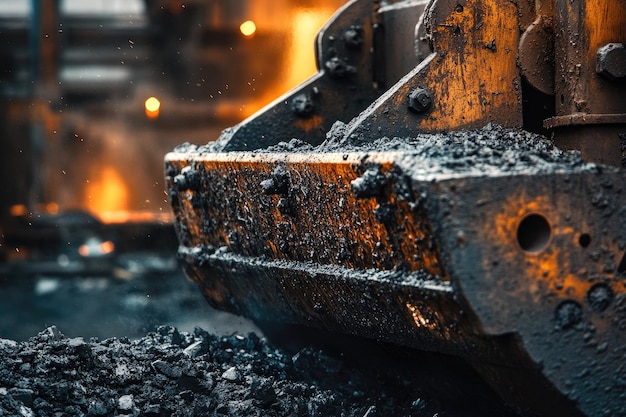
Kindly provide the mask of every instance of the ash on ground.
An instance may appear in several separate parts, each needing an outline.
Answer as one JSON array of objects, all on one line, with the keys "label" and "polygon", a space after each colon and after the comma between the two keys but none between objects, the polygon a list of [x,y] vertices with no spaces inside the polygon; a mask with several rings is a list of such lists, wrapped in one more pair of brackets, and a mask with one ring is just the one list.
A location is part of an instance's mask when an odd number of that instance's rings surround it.
[{"label": "ash on ground", "polygon": [[423,368],[423,375],[415,374],[416,369],[370,361],[369,366],[344,354],[336,357],[310,347],[291,353],[274,347],[253,333],[247,335],[215,336],[197,327],[192,333],[182,332],[171,326],[162,326],[143,337],[132,341],[127,338],[94,339],[67,338],[53,325],[24,343],[0,338],[0,415],[7,416],[320,416],[455,416],[514,415],[490,396],[474,395],[482,390],[475,388],[467,389],[472,395],[451,392],[445,370],[441,371],[439,382],[442,386],[431,386],[435,372],[428,367]]},{"label": "ash on ground", "polygon": [[186,280],[178,268],[133,276],[58,276],[51,274],[0,276],[0,416],[359,416],[516,416],[477,375],[457,359],[423,352],[404,351],[385,345],[304,330],[305,337],[286,327],[273,328],[265,323],[262,332],[250,321],[210,308],[195,284]]},{"label": "ash on ground", "polygon": [[[122,279],[111,276],[60,276],[48,275],[0,277],[0,416],[355,416],[515,416],[482,380],[466,366],[458,366],[458,360],[420,352],[393,352],[390,347],[363,340],[346,342],[331,334],[336,347],[320,349],[317,334],[306,329],[307,338],[297,337],[289,328],[271,329],[264,324],[264,334],[250,321],[211,309],[195,286],[177,271]],[[270,330],[273,334],[270,343],[265,336]]]}]

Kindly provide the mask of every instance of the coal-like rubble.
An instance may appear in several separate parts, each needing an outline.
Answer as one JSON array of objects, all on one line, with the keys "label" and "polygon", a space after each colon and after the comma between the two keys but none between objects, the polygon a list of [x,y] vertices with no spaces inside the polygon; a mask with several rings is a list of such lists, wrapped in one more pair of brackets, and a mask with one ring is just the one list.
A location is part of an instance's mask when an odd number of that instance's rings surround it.
[{"label": "coal-like rubble", "polygon": [[423,382],[417,385],[407,373],[371,362],[371,366],[355,365],[345,356],[336,357],[310,347],[292,353],[276,348],[253,333],[247,335],[215,336],[197,327],[193,333],[182,332],[171,326],[162,326],[143,337],[132,341],[126,338],[95,339],[67,338],[53,325],[23,343],[0,338],[0,416],[315,416],[428,416],[513,415],[488,396],[466,396],[450,402],[455,406],[448,406],[441,393],[448,389],[445,380],[441,379],[440,395],[435,395]]}]

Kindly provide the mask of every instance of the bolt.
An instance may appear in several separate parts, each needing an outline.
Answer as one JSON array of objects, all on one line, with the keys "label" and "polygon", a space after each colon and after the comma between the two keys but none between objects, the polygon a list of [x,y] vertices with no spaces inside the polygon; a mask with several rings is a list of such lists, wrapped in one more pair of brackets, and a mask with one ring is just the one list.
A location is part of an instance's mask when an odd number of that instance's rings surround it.
[{"label": "bolt", "polygon": [[566,330],[571,328],[580,323],[582,320],[583,313],[581,305],[577,302],[572,300],[567,300],[560,303],[555,312],[555,328],[559,330]]},{"label": "bolt", "polygon": [[622,43],[610,43],[598,48],[596,56],[596,72],[602,75],[609,80],[613,80],[626,77],[626,49]]},{"label": "bolt", "polygon": [[425,88],[417,87],[408,95],[409,102],[408,107],[413,112],[420,114],[427,112],[431,108],[433,103],[432,98],[430,94]]},{"label": "bolt", "polygon": [[356,67],[347,64],[345,60],[335,56],[327,60],[324,65],[328,70],[331,77],[336,79],[345,78],[356,73]]},{"label": "bolt", "polygon": [[345,43],[348,48],[354,49],[359,47],[363,42],[363,30],[361,26],[355,25],[351,25],[344,33],[343,38]]},{"label": "bolt", "polygon": [[599,283],[591,287],[587,294],[587,299],[592,309],[597,312],[601,312],[607,309],[611,302],[614,296],[613,290],[607,285],[603,283]]},{"label": "bolt", "polygon": [[310,117],[315,111],[315,106],[312,99],[309,95],[305,93],[301,93],[296,96],[292,99],[291,106],[294,113],[298,116],[304,118]]}]

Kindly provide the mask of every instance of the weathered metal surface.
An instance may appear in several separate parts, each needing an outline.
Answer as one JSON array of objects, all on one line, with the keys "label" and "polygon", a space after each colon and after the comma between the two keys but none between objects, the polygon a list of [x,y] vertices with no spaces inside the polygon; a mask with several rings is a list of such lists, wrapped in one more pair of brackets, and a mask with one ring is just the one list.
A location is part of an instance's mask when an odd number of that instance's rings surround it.
[{"label": "weathered metal surface", "polygon": [[[626,245],[626,175],[621,171],[583,164],[540,143],[522,142],[514,134],[499,130],[474,133],[463,140],[448,142],[420,137],[407,145],[376,143],[369,149],[347,148],[346,153],[207,153],[192,147],[167,155],[168,182],[181,242],[180,255],[189,277],[196,280],[213,306],[260,319],[296,323],[464,356],[500,386],[501,393],[511,399],[511,391],[533,400],[533,412],[546,413],[567,410],[568,415],[624,412],[620,381],[626,371],[617,365],[626,351],[626,288],[622,274]],[[496,135],[496,142],[478,140]]]},{"label": "weathered metal surface", "polygon": [[[623,82],[612,80],[597,73],[597,52],[610,43],[626,43],[626,7],[623,2],[616,2],[611,0],[593,1],[583,1],[555,0],[555,61],[557,65],[555,91],[556,117],[566,117],[571,115],[586,114],[597,117],[601,115],[626,115],[626,90]],[[626,123],[622,120],[616,123],[608,121],[603,124],[595,124],[591,130],[596,132],[587,139],[588,143],[580,147],[580,138],[576,129],[554,129],[554,140],[560,146],[566,149],[578,149],[583,151],[583,156],[614,165],[620,165],[620,148],[619,133],[626,133]],[[611,140],[596,140],[597,137],[611,138]]]},{"label": "weathered metal surface", "polygon": [[375,55],[376,81],[383,87],[390,87],[405,75],[431,53],[430,49],[422,37],[422,33],[416,33],[416,27],[429,0],[409,0],[383,5],[378,9],[376,17],[377,24],[376,29],[380,43],[375,45]]},{"label": "weathered metal surface", "polygon": [[[512,178],[505,182],[489,181],[485,184],[467,182],[465,186],[452,189],[444,186],[440,192],[449,192],[452,197],[450,220],[441,232],[442,248],[453,248],[450,265],[452,283],[457,276],[471,307],[480,318],[484,331],[489,334],[514,333],[520,335],[523,348],[559,392],[576,402],[577,408],[588,416],[625,414],[626,410],[623,381],[626,369],[622,366],[626,333],[624,306],[626,295],[623,273],[618,271],[617,264],[625,255],[626,217],[625,176],[623,172],[612,175],[593,173],[539,175],[530,180],[524,177]],[[507,198],[493,198],[506,189]],[[523,244],[527,238],[532,244]]]},{"label": "weathered metal surface", "polygon": [[532,86],[543,93],[547,94],[554,95],[555,75],[554,46],[554,4],[552,0],[537,0],[535,3],[535,14],[528,11],[524,11],[530,16],[536,16],[535,20],[525,29],[520,39],[518,54],[519,65],[521,73]]},{"label": "weathered metal surface", "polygon": [[596,73],[596,56],[598,49],[612,42],[626,42],[626,8],[623,3],[610,0],[572,2],[567,0],[555,0],[555,12],[563,18],[556,20],[556,37],[555,60],[563,67],[556,76],[557,116],[580,112],[595,113],[599,114],[624,113],[625,97],[623,89]]},{"label": "weathered metal surface", "polygon": [[[350,122],[345,134],[374,138],[381,134],[400,137],[416,133],[479,127],[491,122],[510,127],[518,127],[522,124],[520,78],[516,62],[516,53],[519,41],[518,10],[514,3],[491,0],[469,0],[465,1],[435,0],[428,4],[422,23],[425,27],[434,52],[425,59],[380,97],[366,110]],[[412,90],[418,87],[429,91],[433,101],[432,109],[428,112],[416,114],[408,108],[408,97]]]},{"label": "weathered metal surface", "polygon": [[[220,215],[213,214],[207,218],[190,211],[191,220],[188,224],[201,227],[181,236],[183,244],[190,247],[201,245],[218,247],[228,246],[241,255],[327,264],[339,261],[347,268],[372,268],[387,270],[400,266],[411,271],[421,270],[443,279],[436,250],[432,247],[430,225],[418,218],[402,195],[392,194],[387,189],[391,167],[387,165],[362,166],[362,177],[357,179],[353,166],[359,161],[345,160],[341,155],[320,159],[319,164],[311,164],[308,158],[298,164],[268,164],[263,157],[249,158],[222,153],[224,159],[208,160],[174,178],[179,188],[190,194],[192,204],[201,207],[212,202],[221,205]],[[330,175],[336,178],[335,182],[313,192],[310,188]],[[394,231],[400,227],[403,231],[402,239],[397,241]],[[310,232],[322,225],[326,226],[314,234]],[[202,194],[194,193],[196,186],[202,188]],[[222,206],[223,198],[232,203]],[[188,178],[198,177],[197,184]],[[396,187],[407,186],[399,182]],[[273,182],[276,186],[267,185]]]},{"label": "weathered metal surface", "polygon": [[625,125],[621,124],[609,124],[605,125],[599,124],[593,125],[575,124],[559,126],[554,139],[555,143],[565,149],[575,149],[580,152],[586,159],[601,163],[615,165],[626,168],[626,139],[625,141],[626,134]]}]

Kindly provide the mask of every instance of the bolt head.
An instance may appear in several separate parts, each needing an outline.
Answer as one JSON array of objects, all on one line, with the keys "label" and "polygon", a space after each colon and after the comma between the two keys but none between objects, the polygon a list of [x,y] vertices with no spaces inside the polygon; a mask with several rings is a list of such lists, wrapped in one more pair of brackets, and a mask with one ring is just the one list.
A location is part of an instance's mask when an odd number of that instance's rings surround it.
[{"label": "bolt head", "polygon": [[596,59],[596,72],[611,80],[613,80],[626,77],[626,49],[622,43],[608,43],[597,50]]},{"label": "bolt head", "polygon": [[315,106],[312,99],[309,95],[305,93],[301,93],[293,98],[291,104],[293,112],[299,117],[304,117],[302,118],[310,117],[315,111]]},{"label": "bolt head", "polygon": [[408,98],[409,102],[408,109],[416,113],[424,113],[431,109],[433,103],[432,98],[430,94],[425,88],[417,87],[409,94]]},{"label": "bolt head", "polygon": [[355,26],[351,26],[344,32],[343,37],[345,43],[348,48],[358,48],[363,42],[363,29],[359,26]]},{"label": "bolt head", "polygon": [[333,78],[338,79],[343,79],[349,76],[356,74],[356,67],[350,65],[344,60],[336,56],[329,58],[325,63],[325,68],[329,71],[329,75]]}]

